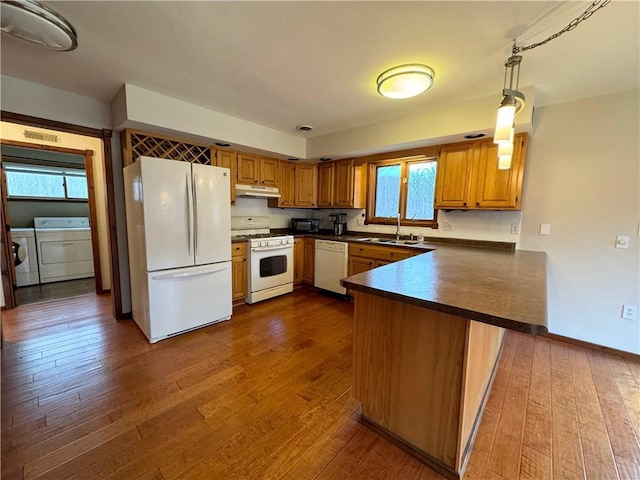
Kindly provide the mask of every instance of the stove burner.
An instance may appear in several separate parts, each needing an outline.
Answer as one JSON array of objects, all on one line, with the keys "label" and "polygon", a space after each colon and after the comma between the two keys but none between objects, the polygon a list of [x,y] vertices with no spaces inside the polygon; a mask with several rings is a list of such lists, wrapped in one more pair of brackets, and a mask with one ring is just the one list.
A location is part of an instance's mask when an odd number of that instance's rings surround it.
[{"label": "stove burner", "polygon": [[241,239],[254,239],[269,238],[280,237],[284,236],[283,234],[267,233],[263,233],[259,234],[252,234],[240,235],[236,235],[232,238]]}]

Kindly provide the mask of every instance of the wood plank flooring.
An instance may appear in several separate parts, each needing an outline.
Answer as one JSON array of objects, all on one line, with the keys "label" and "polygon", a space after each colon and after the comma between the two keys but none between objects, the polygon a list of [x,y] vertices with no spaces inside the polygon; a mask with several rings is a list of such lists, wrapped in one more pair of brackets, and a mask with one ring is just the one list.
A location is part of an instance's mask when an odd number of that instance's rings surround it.
[{"label": "wood plank flooring", "polygon": [[[352,357],[352,304],[303,289],[283,297],[235,309],[233,320],[150,345],[132,321],[113,321],[109,296],[85,296],[22,306],[3,313],[2,390],[2,479],[20,479],[441,479],[438,475],[358,423],[359,406],[351,397]],[[640,479],[640,362],[544,338],[509,332],[497,373],[464,479]]]}]

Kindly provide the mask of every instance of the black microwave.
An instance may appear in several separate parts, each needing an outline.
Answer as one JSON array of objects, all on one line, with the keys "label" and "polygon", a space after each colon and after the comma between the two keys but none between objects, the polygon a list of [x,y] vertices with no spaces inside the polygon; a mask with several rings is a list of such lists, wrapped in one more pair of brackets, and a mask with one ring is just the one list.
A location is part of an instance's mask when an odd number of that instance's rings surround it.
[{"label": "black microwave", "polygon": [[318,233],[320,229],[320,220],[313,218],[292,218],[292,228],[295,232],[299,232]]}]

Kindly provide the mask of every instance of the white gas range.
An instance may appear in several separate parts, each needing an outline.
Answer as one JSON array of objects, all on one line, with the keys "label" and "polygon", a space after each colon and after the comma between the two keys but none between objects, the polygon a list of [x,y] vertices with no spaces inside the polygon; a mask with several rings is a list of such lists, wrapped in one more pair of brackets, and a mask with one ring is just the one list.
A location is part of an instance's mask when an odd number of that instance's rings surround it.
[{"label": "white gas range", "polygon": [[231,229],[232,239],[246,239],[249,245],[248,266],[248,294],[245,300],[251,304],[293,291],[293,248],[294,240],[292,235],[271,234],[269,229],[270,219],[266,216],[253,216],[249,217],[231,217]]}]

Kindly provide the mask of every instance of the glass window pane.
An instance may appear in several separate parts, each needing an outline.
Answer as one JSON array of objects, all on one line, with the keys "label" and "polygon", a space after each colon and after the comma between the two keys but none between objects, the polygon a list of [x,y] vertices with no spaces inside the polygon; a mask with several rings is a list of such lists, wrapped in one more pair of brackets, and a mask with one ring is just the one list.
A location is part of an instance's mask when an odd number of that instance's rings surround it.
[{"label": "glass window pane", "polygon": [[67,197],[75,199],[88,199],[88,191],[86,177],[82,176],[66,176],[65,180],[67,184]]},{"label": "glass window pane", "polygon": [[400,165],[385,166],[377,167],[376,172],[376,196],[374,217],[389,217],[396,218],[399,210],[400,184],[400,179],[401,169]]},{"label": "glass window pane", "polygon": [[41,197],[47,198],[65,198],[63,177],[58,175],[42,174],[18,172],[7,171],[6,170],[7,188],[7,192],[9,196]]},{"label": "glass window pane", "polygon": [[406,216],[407,220],[433,220],[434,216],[434,204],[435,184],[437,164],[434,160],[429,162],[417,162],[408,164],[408,184]]}]

